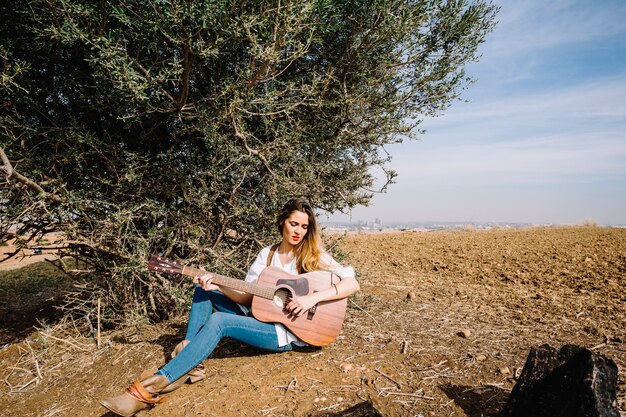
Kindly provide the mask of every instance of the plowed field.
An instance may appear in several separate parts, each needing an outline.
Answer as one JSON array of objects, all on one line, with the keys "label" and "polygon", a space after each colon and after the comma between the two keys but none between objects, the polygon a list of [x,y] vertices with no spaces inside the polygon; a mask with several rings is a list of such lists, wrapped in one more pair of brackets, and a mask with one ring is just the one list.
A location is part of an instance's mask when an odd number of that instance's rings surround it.
[{"label": "plowed field", "polygon": [[[342,334],[335,343],[322,349],[268,355],[226,339],[205,363],[210,378],[197,384],[186,386],[168,395],[168,401],[147,412],[146,416],[368,416],[465,416],[474,417],[494,415],[506,399],[531,347],[546,343],[558,348],[565,344],[580,344],[612,358],[619,367],[618,403],[622,416],[626,416],[626,308],[626,230],[594,227],[573,227],[479,231],[418,232],[345,235],[337,249],[343,263],[354,265],[363,290],[351,299]],[[184,334],[184,318],[166,323],[138,326],[101,334],[101,345],[66,325],[63,333],[50,323],[22,340],[8,343],[0,352],[0,416],[109,416],[96,400],[121,392],[142,370],[161,365]]]}]

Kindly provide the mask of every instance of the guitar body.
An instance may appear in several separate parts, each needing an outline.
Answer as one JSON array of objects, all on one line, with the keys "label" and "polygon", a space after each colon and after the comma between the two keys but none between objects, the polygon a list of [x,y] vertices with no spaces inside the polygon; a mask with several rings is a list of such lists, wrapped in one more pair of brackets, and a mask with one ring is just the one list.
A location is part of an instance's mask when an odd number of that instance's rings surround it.
[{"label": "guitar body", "polygon": [[294,296],[302,296],[327,289],[340,280],[336,275],[326,271],[317,271],[299,275],[292,275],[277,267],[270,266],[264,269],[258,278],[257,285],[274,288],[274,297],[270,299],[257,296],[253,296],[252,307],[252,315],[260,321],[281,323],[299,338],[309,344],[317,346],[324,346],[333,342],[340,333],[345,316],[347,304],[347,298],[323,302],[312,308],[306,313],[298,317],[291,317],[283,307],[288,303],[288,299]]}]

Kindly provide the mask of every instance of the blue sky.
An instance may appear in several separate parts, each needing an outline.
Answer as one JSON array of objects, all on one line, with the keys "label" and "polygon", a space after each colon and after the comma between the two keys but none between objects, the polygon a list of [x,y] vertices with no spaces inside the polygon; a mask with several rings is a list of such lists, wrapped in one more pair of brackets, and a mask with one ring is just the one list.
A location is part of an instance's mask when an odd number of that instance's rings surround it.
[{"label": "blue sky", "polygon": [[371,220],[378,218],[385,222],[402,221],[515,222],[573,224],[591,220],[603,224],[626,224],[626,1],[590,0],[580,1],[500,0],[499,24],[481,47],[482,60],[465,68],[477,81],[461,94],[464,101],[456,102],[439,117],[424,121],[422,127],[428,131],[418,140],[405,142],[388,149],[393,157],[390,167],[399,173],[396,184],[392,185],[387,193],[375,195],[369,207],[357,207],[348,215],[332,215],[329,220]]}]

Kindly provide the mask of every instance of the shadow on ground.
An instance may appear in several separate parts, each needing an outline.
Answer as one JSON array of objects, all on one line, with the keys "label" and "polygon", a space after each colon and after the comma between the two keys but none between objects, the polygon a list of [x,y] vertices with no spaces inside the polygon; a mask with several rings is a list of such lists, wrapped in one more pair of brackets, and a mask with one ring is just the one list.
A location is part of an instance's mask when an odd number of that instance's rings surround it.
[{"label": "shadow on ground", "polygon": [[494,386],[474,386],[452,385],[440,385],[439,388],[459,407],[463,409],[467,417],[495,417],[505,404],[510,391]]},{"label": "shadow on ground", "polygon": [[31,333],[38,326],[54,323],[61,315],[55,307],[61,303],[63,291],[69,286],[69,279],[59,269],[47,262],[40,262],[17,269],[0,271],[0,346],[23,339]]}]

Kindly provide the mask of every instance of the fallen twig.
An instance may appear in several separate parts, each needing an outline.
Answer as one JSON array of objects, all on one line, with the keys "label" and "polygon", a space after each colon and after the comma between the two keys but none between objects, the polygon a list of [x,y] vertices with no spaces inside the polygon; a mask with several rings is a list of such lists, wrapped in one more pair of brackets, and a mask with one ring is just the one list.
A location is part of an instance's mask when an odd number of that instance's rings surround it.
[{"label": "fallen twig", "polygon": [[38,381],[38,377],[36,376],[27,382],[19,386],[14,390],[11,391],[13,392],[17,392],[21,391],[33,383],[37,381]]},{"label": "fallen twig", "polygon": [[406,354],[408,350],[409,344],[409,340],[404,339],[402,343],[401,352],[402,354]]},{"label": "fallen twig", "polygon": [[406,396],[418,398],[431,400],[435,400],[435,398],[433,397],[429,397],[422,394],[403,393],[401,392],[386,392],[386,395],[393,395]]},{"label": "fallen twig", "polygon": [[58,338],[49,334],[45,335],[46,338],[51,338],[51,339],[66,343],[82,351],[88,351],[91,349],[81,347],[74,343],[68,341],[64,339]]},{"label": "fallen twig", "polygon": [[123,357],[134,349],[131,348],[124,351],[124,352],[111,362],[111,365],[116,365],[121,359]]},{"label": "fallen twig", "polygon": [[4,380],[5,384],[9,387],[10,392],[13,392],[14,391],[14,387],[8,380],[8,375]]},{"label": "fallen twig", "polygon": [[99,349],[101,345],[101,340],[100,335],[101,337],[100,330],[100,316],[101,306],[101,302],[100,298],[98,298],[97,305],[97,348]]},{"label": "fallen twig", "polygon": [[397,381],[388,375],[378,369],[374,370],[383,376],[387,378],[393,382],[400,388],[401,388],[401,383]]},{"label": "fallen twig", "polygon": [[264,416],[268,414],[272,411],[278,408],[279,407],[271,407],[273,408],[268,408],[260,410],[259,410]]},{"label": "fallen twig", "polygon": [[319,411],[325,411],[333,409],[339,406],[342,403],[338,403],[334,404],[330,406],[325,407],[320,409]]},{"label": "fallen twig", "polygon": [[33,360],[35,365],[35,369],[36,369],[39,380],[43,380],[40,369],[39,364],[36,357],[34,352],[28,341],[27,344]]},{"label": "fallen twig", "polygon": [[460,376],[441,374],[436,374],[431,376],[425,377],[423,377],[422,380],[427,380],[441,378],[453,379],[454,378],[461,378]]},{"label": "fallen twig", "polygon": [[442,361],[438,363],[428,367],[420,369],[417,369],[418,372],[423,371],[425,371],[433,369],[442,365],[448,362],[446,361],[448,360],[442,360]]},{"label": "fallen twig", "polygon": [[289,391],[290,389],[294,389],[298,386],[298,382],[296,377],[292,377],[294,378],[288,383],[290,384],[279,386],[274,386],[274,388],[283,389],[285,389],[285,391]]},{"label": "fallen twig", "polygon": [[61,413],[67,410],[67,407],[58,407],[60,408],[55,408],[51,409],[48,413],[43,416],[44,417],[51,417],[59,413]]},{"label": "fallen twig", "polygon": [[380,329],[381,327],[377,320],[368,312],[355,303],[352,299],[349,299],[352,304],[353,305],[360,310],[367,314],[376,324],[379,328]]},{"label": "fallen twig", "polygon": [[331,392],[356,392],[360,390],[361,389],[357,386],[352,384],[350,385],[343,385],[335,386],[325,389],[321,390],[326,393]]}]

